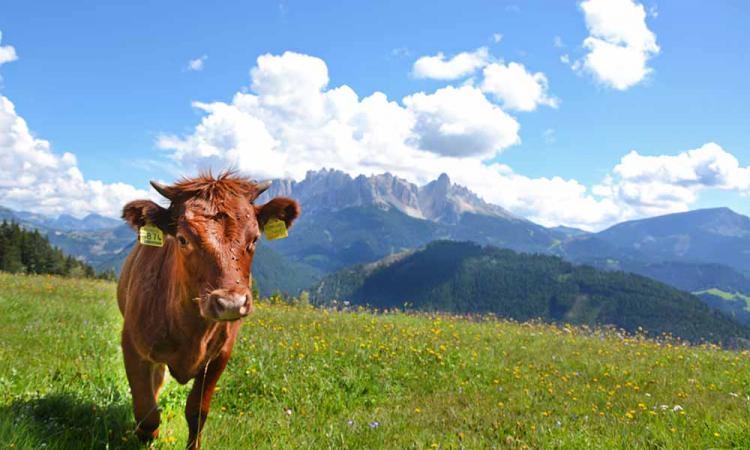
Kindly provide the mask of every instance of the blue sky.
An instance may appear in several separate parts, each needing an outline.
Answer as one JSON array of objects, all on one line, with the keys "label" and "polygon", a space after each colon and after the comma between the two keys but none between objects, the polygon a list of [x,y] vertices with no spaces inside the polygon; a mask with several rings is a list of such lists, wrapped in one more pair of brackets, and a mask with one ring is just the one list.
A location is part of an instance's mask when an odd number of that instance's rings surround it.
[{"label": "blue sky", "polygon": [[[445,58],[486,47],[488,62],[521,64],[530,73],[544,74],[547,94],[558,106],[538,105],[531,112],[514,109],[485,89],[486,98],[519,124],[518,142],[463,156],[455,164],[467,168],[479,157],[485,166],[498,162],[524,178],[522,182],[494,187],[471,180],[470,169],[451,176],[489,199],[546,224],[563,223],[597,229],[613,221],[681,209],[724,205],[749,214],[744,168],[750,163],[749,63],[743,52],[750,47],[749,7],[738,2],[600,0],[626,3],[646,11],[645,24],[659,47],[646,58],[650,73],[624,90],[612,87],[585,68],[570,68],[577,61],[584,61],[588,51],[582,42],[593,33],[580,1],[378,2],[367,6],[350,2],[220,2],[209,6],[204,2],[104,2],[8,1],[0,9],[1,45],[14,47],[18,60],[2,64],[0,94],[15,105],[15,115],[24,119],[35,138],[49,141],[52,154],[73,153],[83,179],[125,184],[145,190],[148,178],[171,180],[175,173],[200,166],[200,161],[175,158],[173,150],[158,142],[169,135],[187,145],[201,119],[217,112],[203,112],[191,106],[191,101],[230,103],[237,92],[252,93],[250,70],[262,54],[281,55],[287,51],[319,58],[326,64],[329,82],[323,90],[348,85],[360,100],[378,91],[397,103],[419,91],[429,95],[444,87],[482,84],[482,70],[451,80],[416,77],[413,64],[421,57],[444,54]],[[641,156],[676,155],[712,142],[739,161],[738,173],[719,172],[732,181],[689,181],[667,174],[635,174],[633,180],[657,176],[660,193],[631,195],[599,207],[608,213],[587,213],[589,218],[579,220],[544,204],[543,192],[556,184],[533,182],[539,178],[573,180],[591,194],[632,149]],[[16,196],[5,200],[13,206],[59,214],[61,206],[50,209]],[[418,182],[433,175],[430,171],[415,173],[396,168],[397,173]],[[494,190],[535,190],[534,199],[519,191],[506,199]],[[598,208],[580,196],[566,208]],[[206,55],[201,70],[188,70],[189,61]],[[380,165],[341,166],[352,174],[366,166],[377,172]],[[675,183],[691,192],[672,192],[665,184]],[[97,210],[106,213],[112,208],[105,200]],[[428,151],[424,138],[417,147]],[[704,168],[688,163],[696,173]],[[628,214],[612,211],[630,207]]]}]

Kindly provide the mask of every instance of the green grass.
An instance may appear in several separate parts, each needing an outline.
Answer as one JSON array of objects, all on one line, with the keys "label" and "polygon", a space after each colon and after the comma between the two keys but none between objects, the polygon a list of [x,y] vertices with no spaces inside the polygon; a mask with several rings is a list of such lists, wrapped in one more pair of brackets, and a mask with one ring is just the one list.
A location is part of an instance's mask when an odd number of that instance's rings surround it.
[{"label": "green grass", "polygon": [[[487,319],[476,320],[395,313],[378,315],[363,311],[340,312],[262,303],[244,325],[232,359],[219,384],[204,436],[204,449],[243,448],[463,448],[680,448],[750,448],[750,355],[707,347],[691,347],[589,330],[516,323]],[[0,448],[67,449],[136,448],[128,392],[118,342],[121,321],[116,305],[114,284],[97,281],[0,275]],[[163,424],[156,448],[183,448],[187,434],[182,412],[187,389],[170,379],[161,398]]]},{"label": "green grass", "polygon": [[739,300],[746,304],[745,310],[750,311],[750,297],[738,292],[733,293],[727,292],[717,288],[711,288],[705,290],[694,292],[695,295],[707,294],[715,296],[723,299],[732,301]]}]

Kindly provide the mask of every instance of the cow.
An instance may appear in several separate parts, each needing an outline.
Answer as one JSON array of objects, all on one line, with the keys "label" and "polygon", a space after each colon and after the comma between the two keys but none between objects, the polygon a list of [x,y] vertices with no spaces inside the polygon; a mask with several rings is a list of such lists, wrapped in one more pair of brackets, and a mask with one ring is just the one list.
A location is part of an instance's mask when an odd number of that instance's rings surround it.
[{"label": "cow", "polygon": [[117,290],[119,308],[124,318],[121,343],[127,377],[130,386],[136,423],[135,433],[141,441],[147,442],[157,437],[160,417],[157,399],[167,368],[174,379],[182,385],[194,379],[186,404],[185,415],[189,430],[187,449],[200,449],[201,432],[207,418],[212,395],[230,356],[242,319],[252,311],[251,267],[257,241],[268,220],[277,219],[289,227],[300,213],[299,204],[291,198],[278,197],[258,206],[253,202],[270,186],[270,182],[257,183],[231,172],[224,172],[215,177],[209,172],[194,178],[185,178],[172,185],[150,182],[154,189],[171,203],[165,208],[150,200],[136,200],[124,205],[122,218],[136,230],[148,225],[157,227],[163,234],[163,245],[159,247],[137,243],[124,263]]}]

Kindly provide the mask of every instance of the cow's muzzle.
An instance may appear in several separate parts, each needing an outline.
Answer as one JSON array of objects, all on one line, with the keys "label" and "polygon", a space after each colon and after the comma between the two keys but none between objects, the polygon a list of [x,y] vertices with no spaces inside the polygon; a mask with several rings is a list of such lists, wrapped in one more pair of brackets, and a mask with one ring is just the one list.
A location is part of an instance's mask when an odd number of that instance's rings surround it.
[{"label": "cow's muzzle", "polygon": [[234,292],[223,289],[219,289],[211,292],[209,295],[207,308],[210,313],[210,319],[221,321],[230,321],[239,319],[248,315],[252,309],[252,303],[250,294],[246,292]]}]

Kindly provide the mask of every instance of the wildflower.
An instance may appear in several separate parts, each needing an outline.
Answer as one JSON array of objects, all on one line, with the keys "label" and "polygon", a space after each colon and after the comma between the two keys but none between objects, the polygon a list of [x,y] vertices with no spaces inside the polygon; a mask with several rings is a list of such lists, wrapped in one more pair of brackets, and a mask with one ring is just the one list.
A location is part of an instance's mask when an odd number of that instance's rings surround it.
[{"label": "wildflower", "polygon": [[284,412],[287,416],[291,416],[292,414],[292,410],[290,408],[286,408],[285,407]]},{"label": "wildflower", "polygon": [[683,408],[679,405],[675,405],[673,408],[673,412],[678,412],[683,410]]},{"label": "wildflower", "polygon": [[348,419],[350,420],[347,420],[347,425],[349,426],[353,426],[354,422],[352,419]]},{"label": "wildflower", "polygon": [[376,421],[369,423],[369,427],[374,429],[380,427],[380,423]]},{"label": "wildflower", "polygon": [[562,425],[560,421],[556,421],[555,424],[556,427],[561,427],[561,425]]}]

